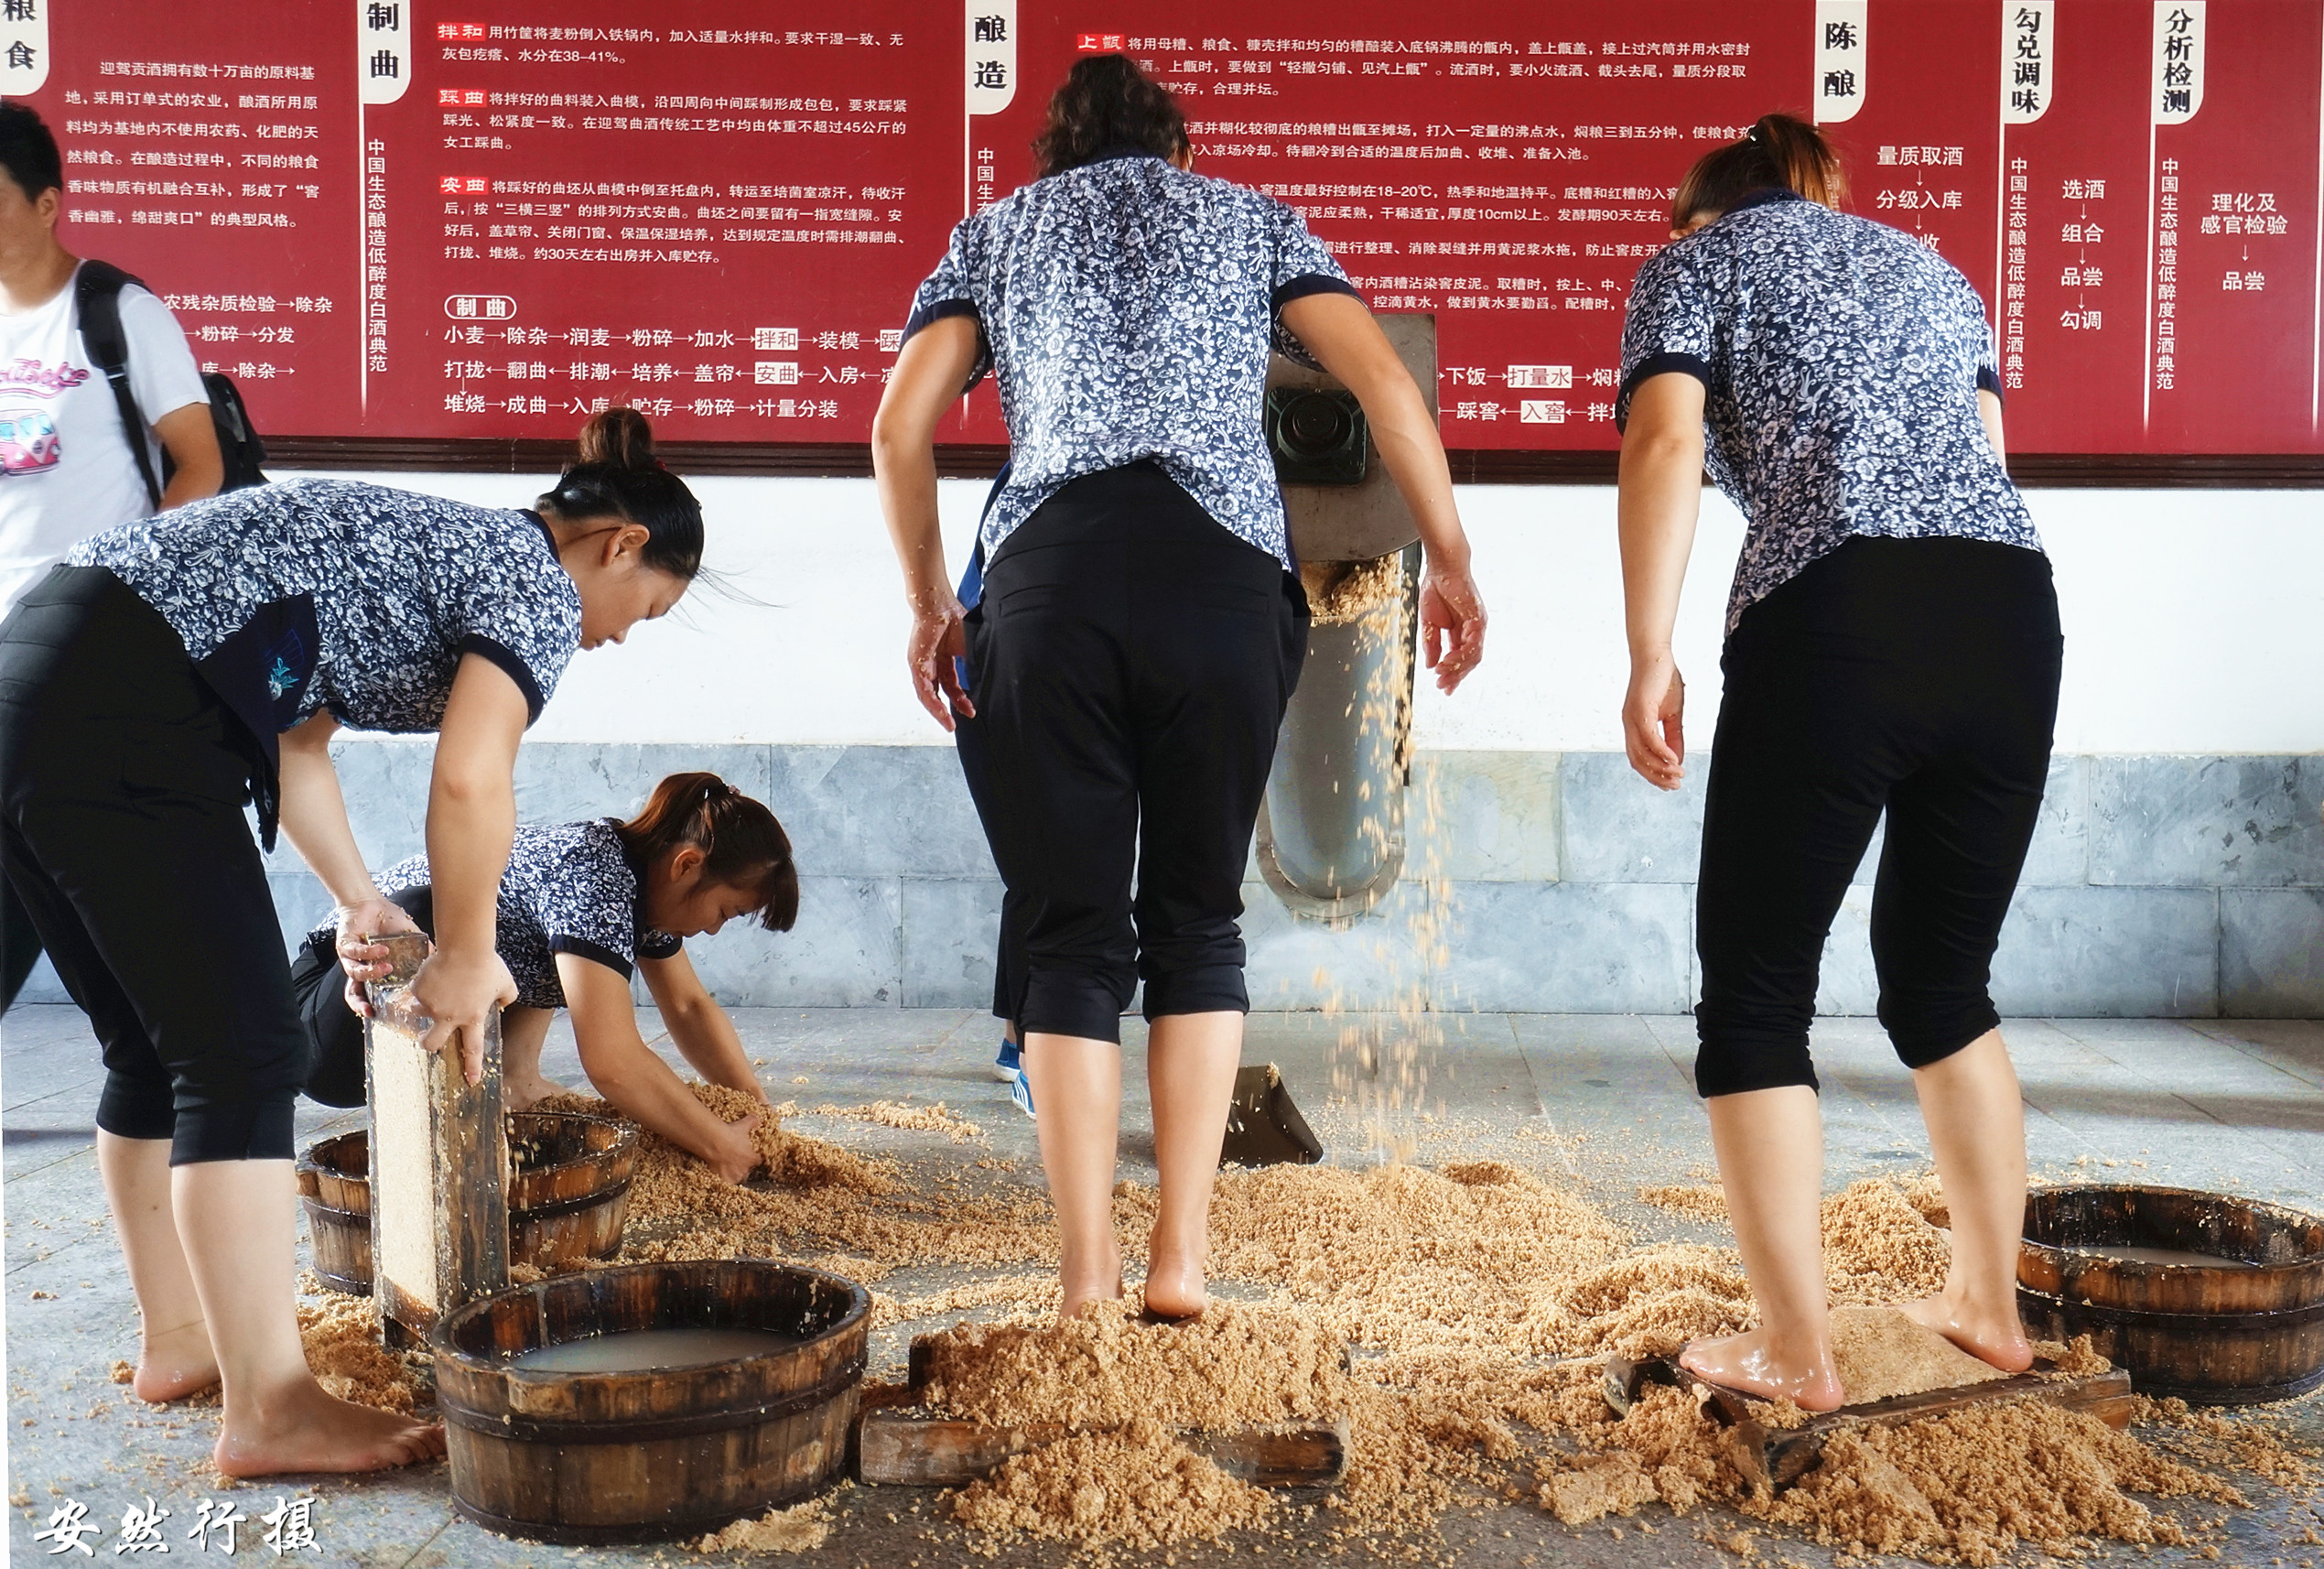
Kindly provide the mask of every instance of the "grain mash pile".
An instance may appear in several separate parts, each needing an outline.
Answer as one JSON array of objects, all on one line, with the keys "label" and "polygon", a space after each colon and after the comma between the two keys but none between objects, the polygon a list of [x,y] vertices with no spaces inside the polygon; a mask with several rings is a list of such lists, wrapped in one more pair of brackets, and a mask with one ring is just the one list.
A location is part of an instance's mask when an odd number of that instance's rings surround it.
[{"label": "grain mash pile", "polygon": [[[2021,1547],[2079,1554],[2092,1540],[2198,1544],[2253,1484],[2312,1488],[2320,1471],[2259,1417],[2232,1421],[2150,1401],[2130,1434],[2051,1406],[2013,1403],[1834,1440],[1811,1477],[1777,1498],[1753,1494],[1727,1456],[1724,1431],[1679,1390],[1652,1388],[1625,1421],[1613,1418],[1598,1390],[1604,1356],[1656,1354],[1751,1322],[1750,1294],[1730,1249],[1637,1241],[1571,1187],[1503,1162],[1222,1172],[1213,1212],[1213,1279],[1228,1297],[1189,1326],[1148,1326],[1121,1311],[1054,1323],[1054,1243],[1045,1201],[1019,1182],[986,1183],[967,1163],[913,1170],[801,1136],[766,1117],[757,1132],[773,1179],[737,1189],[650,1134],[643,1139],[622,1261],[784,1255],[875,1282],[902,1269],[946,1264],[977,1278],[921,1296],[877,1295],[879,1322],[935,1330],[923,1400],[935,1410],[1001,1425],[1065,1423],[1076,1433],[1019,1456],[939,1505],[985,1546],[1046,1537],[1130,1556],[1227,1534],[1262,1549],[1292,1529],[1408,1557],[1439,1555],[1438,1518],[1467,1499],[1523,1499],[1575,1526],[1660,1503],[1683,1519],[1643,1518],[1632,1529],[1706,1531],[1712,1505],[1850,1551],[1907,1553],[1936,1564],[1995,1564]],[[1828,1200],[1822,1213],[1834,1302],[1872,1306],[1926,1294],[1940,1285],[1947,1251],[1934,1185],[1864,1181]],[[1237,1481],[1179,1440],[1182,1431],[1335,1419],[1349,1423],[1350,1472],[1329,1499],[1271,1494]],[[1841,1315],[1843,1347],[1883,1379],[1950,1380],[1947,1349],[1899,1339],[1890,1315]],[[1116,1200],[1125,1249],[1134,1256],[1153,1219],[1154,1194],[1125,1184]],[[1703,1189],[1648,1189],[1646,1199],[1706,1222],[1719,1213]],[[955,1138],[957,1118],[865,1113],[864,1119]],[[748,1105],[733,1092],[698,1087],[703,1101],[731,1120]],[[567,1094],[542,1108],[609,1115],[605,1103]],[[1717,1539],[1747,1552],[1730,1518]]]}]

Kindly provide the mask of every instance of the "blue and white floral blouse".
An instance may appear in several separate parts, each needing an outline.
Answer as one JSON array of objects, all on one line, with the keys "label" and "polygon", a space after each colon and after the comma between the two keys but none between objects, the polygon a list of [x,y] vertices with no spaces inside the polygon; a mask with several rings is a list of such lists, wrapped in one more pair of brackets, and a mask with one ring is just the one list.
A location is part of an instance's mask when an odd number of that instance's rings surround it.
[{"label": "blue and white floral blouse", "polygon": [[239,489],[91,537],[70,552],[70,563],[106,568],[171,624],[206,681],[261,744],[270,777],[258,780],[263,835],[272,845],[272,777],[278,734],[324,709],[356,729],[416,733],[438,729],[461,655],[474,652],[501,666],[521,688],[535,720],[580,644],[580,601],[544,523],[528,510],[490,509],[356,482],[307,480]]},{"label": "blue and white floral blouse", "polygon": [[[645,869],[632,861],[612,818],[543,826],[518,826],[497,897],[495,947],[519,989],[518,1006],[554,1009],[567,1005],[555,958],[562,952],[604,965],[627,979],[637,958],[663,959],[681,951],[680,938],[647,926],[640,906]],[[395,863],[375,874],[375,886],[390,896],[431,884],[428,860],[423,853]],[[335,939],[335,926],[327,923],[309,933],[308,943],[328,954]]]},{"label": "blue and white floral blouse", "polygon": [[973,381],[994,371],[1013,449],[1009,481],[988,511],[980,536],[987,557],[1043,503],[1075,477],[1151,459],[1227,530],[1292,566],[1285,516],[1261,418],[1270,345],[1304,363],[1314,363],[1276,315],[1287,301],[1318,291],[1356,292],[1328,252],[1288,207],[1239,186],[1186,172],[1146,153],[1121,153],[1035,181],[957,225],[945,260],[916,293],[905,337],[945,315],[973,315],[983,338]]},{"label": "blue and white floral blouse", "polygon": [[1898,229],[1812,203],[1786,189],[1760,192],[1641,265],[1632,288],[1622,348],[1616,424],[1626,424],[1632,392],[1642,380],[1673,371],[1693,375],[1705,384],[1706,469],[1750,524],[1729,599],[1725,629],[1732,633],[1745,610],[1853,536],[1970,537],[2041,550],[2038,531],[1979,419],[1977,389],[2000,391],[1983,302],[1962,274]]}]

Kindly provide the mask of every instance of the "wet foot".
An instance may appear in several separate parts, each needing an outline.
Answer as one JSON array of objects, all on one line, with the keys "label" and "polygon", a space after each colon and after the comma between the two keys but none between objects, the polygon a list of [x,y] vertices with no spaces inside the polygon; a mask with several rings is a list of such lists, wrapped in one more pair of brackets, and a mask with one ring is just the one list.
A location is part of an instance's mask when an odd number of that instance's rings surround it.
[{"label": "wet foot", "polygon": [[411,1417],[333,1399],[310,1380],[277,1398],[267,1411],[254,1416],[249,1410],[231,1411],[212,1453],[215,1466],[225,1476],[249,1477],[288,1473],[350,1473],[380,1470],[436,1460],[446,1453],[443,1427]]},{"label": "wet foot", "polygon": [[1152,1319],[1168,1322],[1197,1318],[1207,1307],[1203,1253],[1170,1245],[1158,1235],[1150,1240],[1149,1264],[1143,1288],[1143,1302],[1146,1314]]},{"label": "wet foot", "polygon": [[203,1320],[144,1339],[131,1387],[137,1400],[157,1404],[179,1400],[217,1386],[221,1375]]},{"label": "wet foot", "polygon": [[2013,1304],[2006,1315],[1973,1315],[1959,1308],[1948,1295],[1940,1295],[1898,1304],[1898,1311],[1991,1366],[2011,1374],[2027,1371],[2033,1362],[2033,1349]]},{"label": "wet foot", "polygon": [[523,1080],[503,1078],[502,1092],[503,1109],[509,1112],[526,1111],[545,1098],[563,1092],[565,1086],[537,1075]]},{"label": "wet foot", "polygon": [[1735,1336],[1692,1342],[1683,1349],[1678,1359],[1681,1367],[1713,1384],[1771,1400],[1788,1400],[1810,1412],[1829,1412],[1843,1405],[1845,1398],[1828,1346],[1819,1357],[1779,1358],[1766,1330],[1756,1330]]}]

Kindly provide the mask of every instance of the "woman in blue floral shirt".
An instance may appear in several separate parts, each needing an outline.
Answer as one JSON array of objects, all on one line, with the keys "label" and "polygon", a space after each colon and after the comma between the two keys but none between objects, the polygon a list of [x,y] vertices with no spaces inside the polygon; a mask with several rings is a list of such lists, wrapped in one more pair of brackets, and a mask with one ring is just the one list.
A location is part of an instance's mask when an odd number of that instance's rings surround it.
[{"label": "woman in blue floral shirt", "polygon": [[[1119,1016],[1142,977],[1161,1200],[1143,1293],[1148,1311],[1175,1318],[1203,1310],[1207,1214],[1247,1011],[1239,889],[1278,729],[1304,654],[1307,617],[1261,420],[1270,347],[1324,365],[1359,396],[1385,463],[1416,515],[1428,559],[1421,597],[1428,658],[1448,691],[1479,658],[1484,625],[1437,431],[1416,388],[1335,262],[1287,207],[1196,173],[1177,104],[1120,55],[1081,60],[1054,97],[1034,152],[1041,178],[957,226],[948,254],[918,293],[872,438],[879,486],[915,619],[907,658],[920,698],[943,726],[973,715],[981,731],[986,832],[1023,925],[1022,997],[997,1012],[1018,1022],[1062,1243],[1063,1314],[1122,1293],[1110,1204],[1120,1094]],[[965,616],[944,569],[932,444],[944,414],[987,369],[996,373],[1013,459],[983,522],[984,595]]]},{"label": "woman in blue floral shirt", "polygon": [[224,1423],[213,1459],[226,1475],[370,1470],[442,1454],[441,1428],[329,1397],[308,1370],[295,1320],[292,1112],[306,1054],[277,917],[243,807],[256,797],[260,839],[271,849],[277,821],[340,906],[341,942],[413,925],[372,883],[351,831],[327,744],[339,726],[438,733],[428,814],[438,947],[414,983],[434,1050],[459,1044],[475,1077],[487,1014],[516,991],[493,946],[495,893],[513,831],[512,770],[518,742],[578,650],[613,642],[679,601],[698,568],[704,533],[695,498],[653,459],[643,419],[620,409],[590,421],[578,462],[530,510],[485,509],[362,483],[312,481],[240,490],[85,540],[0,623],[0,852],[69,990],[92,1019],[109,1073],[97,1114],[99,1163],[143,1322],[135,1393],[160,1401],[222,1382]]},{"label": "woman in blue floral shirt", "polygon": [[[800,894],[789,839],[773,812],[711,773],[681,773],[663,779],[635,819],[605,818],[516,828],[497,898],[495,945],[516,986],[516,1000],[503,1012],[502,1087],[505,1109],[520,1111],[563,1087],[543,1078],[539,1064],[549,1026],[559,1009],[568,1009],[582,1066],[592,1086],[624,1115],[695,1155],[729,1182],[742,1183],[762,1162],[752,1134],[761,1112],[728,1123],[706,1108],[642,1035],[630,981],[641,969],[671,1043],[705,1080],[768,1103],[732,1023],[699,979],[684,949],[685,937],[715,934],[730,920],[753,916],[770,932],[792,929]],[[375,978],[387,949],[340,945],[337,922],[312,930],[292,965],[292,981],[315,1052],[306,1093],[327,1105],[361,1106],[366,1094],[361,980]],[[424,929],[434,929],[430,859],[420,854],[376,872],[374,885]]]},{"label": "woman in blue floral shirt", "polygon": [[1674,243],[1638,270],[1623,341],[1620,526],[1633,671],[1623,718],[1633,767],[1665,790],[1681,779],[1683,692],[1670,641],[1706,468],[1750,525],[1726,609],[1725,686],[1711,761],[1697,907],[1702,975],[1697,1076],[1762,1326],[1749,1334],[1691,1346],[1681,1359],[1707,1379],[1828,1411],[1844,1399],[1832,1359],[1819,1229],[1821,1130],[1808,1041],[1821,950],[1844,893],[1884,813],[1887,823],[1870,920],[1881,1020],[1915,1081],[1951,1217],[1951,1262],[1943,1293],[1906,1311],[1993,1365],[2016,1372],[2031,1361],[2014,1297],[2026,1168],[2020,1093],[1987,989],[1990,963],[2043,798],[2063,646],[2048,561],[2004,462],[2000,402],[1984,306],[1965,277],[1908,233],[1841,211],[1842,170],[1818,131],[1776,114],[1694,166],[1673,200]]}]

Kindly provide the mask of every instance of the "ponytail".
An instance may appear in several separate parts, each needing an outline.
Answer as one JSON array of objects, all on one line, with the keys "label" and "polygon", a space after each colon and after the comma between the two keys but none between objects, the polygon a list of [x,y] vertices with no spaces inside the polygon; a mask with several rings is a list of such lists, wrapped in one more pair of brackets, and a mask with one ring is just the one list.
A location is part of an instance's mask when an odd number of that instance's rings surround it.
[{"label": "ponytail", "polygon": [[1771,114],[1756,122],[1740,140],[1702,157],[1679,184],[1670,207],[1672,229],[1684,230],[1697,216],[1721,216],[1754,189],[1784,189],[1836,211],[1847,200],[1846,176],[1836,153],[1817,127],[1787,114]]},{"label": "ponytail", "polygon": [[708,772],[689,772],[670,775],[657,784],[642,813],[616,828],[633,857],[652,866],[678,848],[694,848],[704,855],[701,876],[709,881],[755,893],[758,920],[770,931],[790,931],[795,921],[800,896],[789,838],[769,808]]},{"label": "ponytail", "polygon": [[705,532],[699,504],[686,485],[655,459],[649,422],[632,407],[611,407],[592,416],[580,432],[578,461],[564,471],[554,489],[536,499],[535,509],[570,523],[609,515],[646,528],[649,537],[642,554],[646,564],[689,583],[700,570]]}]

